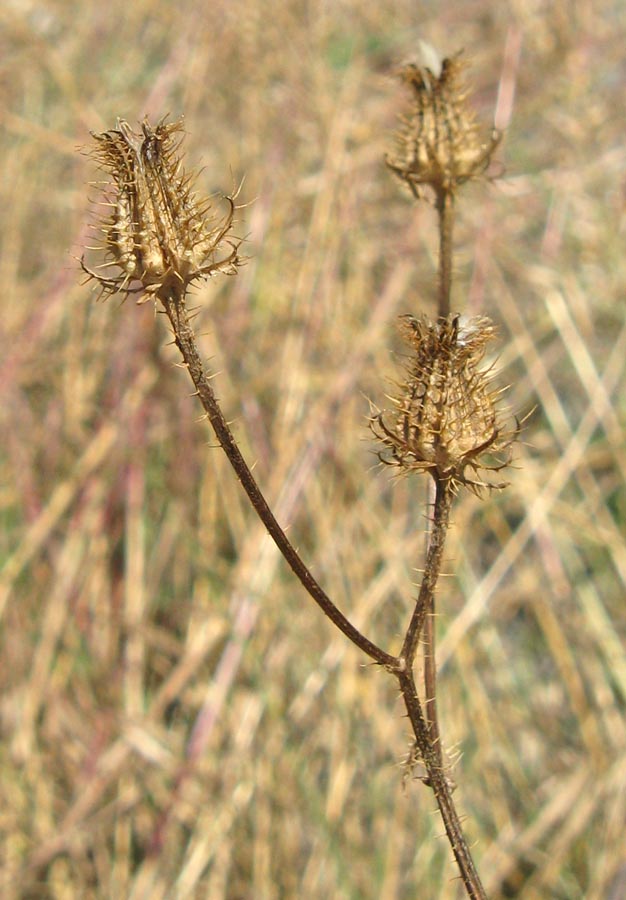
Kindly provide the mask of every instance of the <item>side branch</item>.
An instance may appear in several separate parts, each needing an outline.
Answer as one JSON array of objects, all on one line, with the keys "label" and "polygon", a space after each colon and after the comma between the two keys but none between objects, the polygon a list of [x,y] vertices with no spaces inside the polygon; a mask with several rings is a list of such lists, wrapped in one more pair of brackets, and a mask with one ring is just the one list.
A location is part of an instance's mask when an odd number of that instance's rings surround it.
[{"label": "side branch", "polygon": [[399,659],[388,653],[364,636],[341,612],[320,586],[300,557],[274,516],[240,451],[225,419],[203,367],[185,305],[184,295],[169,288],[158,295],[172,326],[176,343],[186,364],[204,409],[208,416],[219,442],[259,517],[285,559],[305,589],[326,615],[346,637],[377,663],[397,672],[400,665]]}]

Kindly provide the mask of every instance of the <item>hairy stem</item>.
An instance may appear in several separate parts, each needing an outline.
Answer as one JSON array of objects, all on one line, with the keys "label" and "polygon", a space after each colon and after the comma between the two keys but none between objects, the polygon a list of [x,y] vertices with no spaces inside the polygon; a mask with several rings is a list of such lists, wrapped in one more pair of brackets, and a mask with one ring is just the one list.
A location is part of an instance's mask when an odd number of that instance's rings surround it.
[{"label": "hairy stem", "polygon": [[[442,754],[438,722],[436,693],[437,689],[435,606],[435,584],[433,586],[430,596],[426,601],[427,606],[424,623],[424,693],[425,697],[424,706],[426,718],[429,728],[430,738],[442,762]],[[447,485],[437,481],[430,495],[434,497],[435,520],[442,510],[437,503],[437,492],[443,493],[447,491]],[[446,535],[445,529],[440,544],[440,551],[437,565],[440,570],[442,553]],[[444,510],[444,516],[449,517],[449,506],[447,511]],[[446,530],[448,523],[446,520],[445,526]],[[429,549],[432,543],[429,539]],[[432,485],[428,485],[431,490]]]},{"label": "hairy stem", "polygon": [[408,670],[412,669],[418,644],[426,618],[434,615],[434,594],[441,568],[446,537],[449,524],[450,511],[453,495],[449,480],[436,477],[436,487],[434,512],[425,566],[419,593],[405,637],[400,655]]},{"label": "hairy stem", "polygon": [[323,590],[304,563],[278,523],[257,484],[237,445],[216,398],[198,352],[194,333],[190,323],[183,293],[175,292],[171,287],[159,294],[159,298],[172,325],[175,341],[182,355],[201,402],[219,441],[251,503],[283,556],[303,586],[329,619],[357,646],[377,663],[394,671],[398,668],[399,660],[379,647],[362,634],[341,612]]},{"label": "hairy stem", "polygon": [[441,763],[440,754],[430,738],[430,730],[423,712],[411,670],[406,670],[397,674],[403,698],[412,727],[419,752],[427,773],[427,781],[434,793],[449,843],[453,851],[467,895],[472,900],[488,900],[464,836],[459,816],[453,800],[451,787]]}]

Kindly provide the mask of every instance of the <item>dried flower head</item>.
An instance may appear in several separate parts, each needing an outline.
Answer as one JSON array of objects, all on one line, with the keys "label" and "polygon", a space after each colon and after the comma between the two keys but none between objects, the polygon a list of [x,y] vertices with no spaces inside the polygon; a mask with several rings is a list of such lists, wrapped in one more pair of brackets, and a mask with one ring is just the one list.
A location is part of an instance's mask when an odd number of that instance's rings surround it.
[{"label": "dried flower head", "polygon": [[500,140],[500,133],[495,128],[486,140],[467,101],[467,95],[462,80],[464,65],[459,55],[440,61],[435,50],[421,41],[420,62],[404,65],[400,72],[401,78],[413,91],[413,108],[410,114],[401,118],[402,127],[397,136],[397,153],[386,158],[388,167],[409,185],[415,196],[419,197],[421,186],[430,186],[436,194],[453,193],[458,186],[485,171]]},{"label": "dried flower head", "polygon": [[407,367],[408,375],[397,397],[392,399],[396,408],[391,423],[383,412],[372,420],[373,431],[386,448],[379,454],[381,461],[407,471],[427,471],[439,478],[449,480],[454,487],[465,485],[477,491],[481,488],[501,488],[504,484],[485,481],[478,476],[481,471],[498,471],[510,463],[510,449],[520,429],[504,427],[496,404],[501,391],[491,389],[492,369],[481,367],[487,345],[494,336],[494,328],[489,319],[479,317],[470,319],[455,315],[439,320],[435,325],[426,318],[402,317],[402,330],[413,351]]},{"label": "dried flower head", "polygon": [[103,205],[110,211],[99,224],[102,240],[100,246],[89,249],[105,250],[105,262],[94,271],[81,262],[86,273],[98,282],[104,294],[139,292],[144,295],[140,302],[165,290],[184,290],[194,280],[220,272],[233,272],[240,262],[238,254],[239,241],[229,237],[235,208],[233,198],[227,198],[228,210],[224,219],[218,223],[211,214],[210,200],[198,200],[193,188],[195,176],[183,170],[180,151],[183,129],[182,120],[170,123],[162,120],[154,127],[145,119],[141,124],[141,132],[134,132],[124,120],[118,120],[116,129],[93,135],[96,144],[91,154],[112,179],[106,183]]}]

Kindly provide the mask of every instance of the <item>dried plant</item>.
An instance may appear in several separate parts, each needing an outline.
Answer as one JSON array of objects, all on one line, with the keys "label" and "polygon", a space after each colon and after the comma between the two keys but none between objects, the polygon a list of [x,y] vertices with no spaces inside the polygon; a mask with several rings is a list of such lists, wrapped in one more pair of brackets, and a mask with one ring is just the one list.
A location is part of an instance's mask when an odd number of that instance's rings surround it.
[{"label": "dried plant", "polygon": [[[198,200],[193,190],[194,178],[182,169],[179,138],[181,123],[143,123],[138,133],[121,120],[115,129],[95,136],[94,158],[109,174],[104,203],[109,212],[99,226],[105,260],[100,268],[82,266],[89,277],[96,280],[104,294],[138,294],[140,302],[152,298],[165,313],[200,400],[218,438],[254,508],[297,577],[322,610],[351,641],[396,678],[416,740],[410,758],[421,762],[426,770],[424,782],[432,788],[468,897],[485,897],[452,797],[452,784],[444,762],[436,711],[436,676],[433,620],[437,582],[440,573],[451,506],[458,487],[466,486],[478,494],[484,488],[502,488],[484,474],[505,468],[518,429],[504,425],[497,404],[499,391],[492,387],[493,372],[482,364],[486,347],[495,334],[487,318],[464,319],[460,314],[450,315],[453,205],[459,187],[488,168],[499,135],[483,141],[460,82],[461,63],[458,56],[440,62],[433,50],[423,45],[421,62],[404,67],[402,77],[413,90],[413,111],[403,122],[397,155],[386,162],[420,200],[426,187],[433,191],[439,216],[440,248],[438,283],[439,309],[436,323],[422,317],[405,316],[401,324],[412,350],[406,378],[393,402],[394,411],[376,415],[371,426],[382,444],[381,459],[407,473],[429,473],[434,483],[434,509],[422,581],[399,654],[384,650],[351,623],[316,581],[274,516],[241,453],[220,408],[197,348],[186,303],[187,288],[194,280],[221,272],[233,273],[240,263],[239,241],[231,236],[234,202],[227,197],[229,211],[222,222],[212,220],[209,201]],[[419,646],[423,646],[425,667],[423,699],[416,686],[414,667]]]},{"label": "dried plant", "polygon": [[412,90],[413,108],[410,114],[402,118],[402,127],[396,138],[397,154],[387,156],[387,165],[409,186],[416,197],[421,197],[420,187],[428,186],[437,193],[452,193],[465,182],[484,173],[500,140],[500,134],[494,129],[488,139],[484,137],[471,107],[462,80],[464,65],[460,55],[440,61],[432,47],[421,41],[421,62],[408,64],[401,69],[401,78]]},{"label": "dried plant", "polygon": [[435,50],[424,42],[420,42],[419,62],[406,64],[400,71],[400,78],[411,87],[413,101],[410,113],[402,117],[400,129],[396,136],[396,154],[389,154],[386,159],[387,166],[409,187],[416,199],[420,199],[430,191],[434,196],[439,218],[440,243],[438,281],[438,306],[441,317],[450,313],[450,293],[452,277],[452,238],[455,194],[464,183],[485,173],[501,138],[500,132],[493,128],[488,139],[476,121],[462,78],[464,65],[459,53],[454,57],[441,60]]},{"label": "dried plant", "polygon": [[[428,472],[449,483],[452,489],[463,484],[477,491],[482,488],[503,488],[505,484],[479,479],[479,471],[498,471],[508,466],[510,449],[517,432],[502,424],[498,404],[501,390],[491,390],[491,371],[480,367],[486,346],[494,337],[494,329],[489,319],[479,317],[463,322],[458,314],[433,324],[427,318],[403,317],[401,327],[414,352],[408,366],[408,376],[397,397],[392,399],[395,406],[392,426],[388,425],[383,413],[377,414],[372,424],[373,431],[389,452],[380,454],[381,461],[405,471]],[[473,473],[471,478],[466,474],[468,469]],[[492,462],[495,455],[501,461]]]},{"label": "dried plant", "polygon": [[112,268],[119,271],[110,276],[81,264],[87,275],[98,282],[104,294],[140,294],[140,304],[164,291],[185,291],[194,281],[220,272],[233,273],[240,262],[238,251],[240,242],[228,237],[232,227],[235,208],[233,198],[227,198],[228,212],[223,220],[215,224],[210,199],[198,200],[194,190],[195,175],[184,171],[179,151],[183,129],[182,120],[170,123],[162,120],[153,128],[147,120],[142,121],[140,133],[134,132],[125,120],[118,120],[117,128],[94,136],[96,144],[91,155],[110,176],[101,205],[111,211],[97,227],[102,239],[101,244],[91,249],[104,251],[105,261],[100,268],[107,272]]}]

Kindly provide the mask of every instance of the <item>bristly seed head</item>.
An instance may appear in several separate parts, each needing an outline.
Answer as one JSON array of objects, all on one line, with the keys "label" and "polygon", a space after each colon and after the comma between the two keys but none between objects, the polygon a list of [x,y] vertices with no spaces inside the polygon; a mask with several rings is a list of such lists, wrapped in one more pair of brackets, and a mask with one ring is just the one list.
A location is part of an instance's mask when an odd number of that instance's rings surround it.
[{"label": "bristly seed head", "polygon": [[413,95],[413,109],[409,115],[401,119],[402,127],[397,136],[397,153],[386,157],[387,166],[401,179],[407,183],[416,197],[421,197],[420,191],[423,186],[430,186],[436,194],[453,193],[459,185],[485,172],[502,135],[494,129],[489,138],[485,139],[467,102],[467,95],[462,82],[463,63],[458,54],[441,62],[433,48],[421,42],[419,63],[409,63],[401,68],[401,79],[411,87]]},{"label": "bristly seed head", "polygon": [[371,420],[372,431],[385,447],[379,456],[382,462],[409,471],[430,472],[433,476],[449,481],[454,489],[463,484],[479,494],[481,488],[503,488],[505,484],[486,481],[478,477],[481,471],[498,471],[509,464],[511,448],[520,427],[504,428],[497,406],[500,391],[491,389],[492,370],[481,366],[487,344],[494,338],[494,327],[488,318],[467,319],[455,314],[432,324],[426,317],[402,317],[402,330],[413,351],[407,366],[408,375],[397,397],[391,399],[396,409],[391,413],[380,413]]},{"label": "bristly seed head", "polygon": [[167,289],[185,290],[194,280],[220,272],[232,273],[241,262],[238,254],[240,241],[229,236],[235,208],[233,198],[227,197],[228,211],[220,223],[210,214],[211,205],[208,200],[198,200],[193,189],[195,176],[184,171],[179,153],[183,130],[182,120],[168,123],[163,119],[154,127],[145,119],[138,134],[123,120],[119,120],[115,129],[93,136],[96,143],[91,154],[111,178],[102,204],[111,211],[100,224],[105,261],[98,269],[110,275],[88,268],[81,259],[83,270],[99,283],[103,294],[140,293],[143,301]]}]

